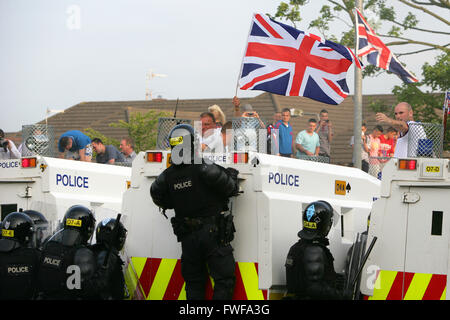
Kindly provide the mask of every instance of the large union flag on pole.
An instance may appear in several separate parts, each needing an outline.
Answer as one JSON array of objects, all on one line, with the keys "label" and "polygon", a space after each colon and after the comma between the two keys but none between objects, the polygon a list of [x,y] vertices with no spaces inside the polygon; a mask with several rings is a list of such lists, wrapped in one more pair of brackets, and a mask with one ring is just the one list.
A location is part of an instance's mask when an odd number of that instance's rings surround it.
[{"label": "large union flag on pole", "polygon": [[355,8],[357,28],[357,55],[360,57],[367,56],[368,63],[389,71],[397,75],[405,82],[409,83],[418,81],[411,72],[404,68],[398,59],[376,34],[364,18],[359,10]]},{"label": "large union flag on pole", "polygon": [[262,14],[254,14],[241,69],[238,87],[242,90],[260,90],[287,96],[303,96],[329,104],[340,104],[348,94],[346,79],[347,70],[354,62],[361,69],[361,64],[354,54],[349,48],[311,34],[307,34],[290,26],[278,22]]}]

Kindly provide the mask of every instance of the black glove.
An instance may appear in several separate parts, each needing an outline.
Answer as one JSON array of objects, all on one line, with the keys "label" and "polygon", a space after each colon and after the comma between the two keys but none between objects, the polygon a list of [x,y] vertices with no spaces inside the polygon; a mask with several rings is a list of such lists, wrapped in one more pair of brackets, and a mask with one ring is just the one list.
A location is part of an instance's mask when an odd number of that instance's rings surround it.
[{"label": "black glove", "polygon": [[239,172],[239,171],[233,168],[229,167],[227,168],[225,168],[225,169],[230,176],[235,180],[237,181],[238,176]]},{"label": "black glove", "polygon": [[239,190],[238,177],[239,171],[233,168],[229,167],[227,168],[225,168],[225,170],[230,177],[232,178],[235,183],[235,188],[231,195],[232,196],[238,196],[239,194]]}]

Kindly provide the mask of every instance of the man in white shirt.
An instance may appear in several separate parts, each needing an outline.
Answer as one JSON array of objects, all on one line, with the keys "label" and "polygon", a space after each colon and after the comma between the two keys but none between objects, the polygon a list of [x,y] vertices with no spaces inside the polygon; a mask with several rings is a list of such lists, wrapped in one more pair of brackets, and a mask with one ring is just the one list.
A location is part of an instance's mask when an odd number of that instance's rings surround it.
[{"label": "man in white shirt", "polygon": [[21,154],[20,153],[16,147],[13,141],[10,140],[5,138],[4,130],[0,129],[0,160],[9,159],[17,159],[21,158]]},{"label": "man in white shirt", "polygon": [[[406,102],[401,102],[396,105],[394,110],[395,120],[391,119],[382,113],[376,113],[376,120],[379,122],[386,123],[398,130],[399,134],[395,148],[394,157],[398,158],[417,157],[416,153],[419,139],[426,139],[426,135],[422,126],[419,125],[414,121],[412,108],[410,104]],[[412,145],[408,146],[408,140],[411,134],[415,138]],[[410,150],[408,155],[408,149]]]},{"label": "man in white shirt", "polygon": [[200,136],[201,150],[204,151],[209,151],[215,148],[222,143],[222,140],[220,132],[221,129],[217,127],[215,123],[215,119],[213,114],[209,112],[204,112],[200,115],[201,125],[201,138]]}]

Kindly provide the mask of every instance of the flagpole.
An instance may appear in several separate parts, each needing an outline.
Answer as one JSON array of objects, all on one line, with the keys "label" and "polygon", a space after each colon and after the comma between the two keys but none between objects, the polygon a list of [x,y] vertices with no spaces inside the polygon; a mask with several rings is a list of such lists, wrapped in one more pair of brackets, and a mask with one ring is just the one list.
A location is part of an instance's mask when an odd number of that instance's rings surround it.
[{"label": "flagpole", "polygon": [[[362,146],[361,141],[361,137],[362,129],[361,131],[362,121],[362,69],[356,67],[355,64],[354,71],[355,69],[354,90],[354,140],[353,157],[355,160],[354,167],[361,169],[362,165],[361,150]],[[355,53],[357,57],[358,51],[358,44],[357,29],[358,27],[356,13],[355,16]],[[362,11],[362,0],[355,0],[355,7]]]},{"label": "flagpole", "polygon": [[245,48],[243,52],[240,69],[237,80],[235,92],[235,96],[237,96],[238,91],[239,87],[239,81],[241,77],[243,68],[245,55],[247,51],[248,45],[248,41],[251,31],[253,24],[253,18],[255,14],[253,14],[251,22],[249,27],[248,34],[246,39],[246,43]]},{"label": "flagpole", "polygon": [[448,101],[450,98],[449,99],[450,92],[446,90],[445,95],[444,102],[444,106],[443,111],[444,109],[443,120],[443,148],[445,145],[445,138],[447,127],[447,118],[450,111],[449,101]]}]

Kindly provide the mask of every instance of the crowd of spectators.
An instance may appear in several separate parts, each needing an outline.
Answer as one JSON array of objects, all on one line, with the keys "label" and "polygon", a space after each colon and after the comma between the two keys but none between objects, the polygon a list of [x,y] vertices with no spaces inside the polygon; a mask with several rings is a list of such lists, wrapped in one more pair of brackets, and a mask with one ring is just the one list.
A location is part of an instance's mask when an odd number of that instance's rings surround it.
[{"label": "crowd of spectators", "polygon": [[[255,110],[248,104],[241,106],[240,101],[236,96],[232,101],[234,108],[234,115],[235,119],[242,117],[252,117],[258,120],[259,125],[258,129],[267,129],[267,145],[265,150],[267,153],[285,157],[313,160],[323,162],[330,162],[331,154],[331,148],[334,134],[332,121],[329,118],[329,112],[325,109],[321,110],[317,118],[310,118],[305,128],[294,135],[293,128],[290,122],[291,118],[291,111],[287,107],[273,114],[272,122],[266,126]],[[361,136],[362,146],[361,150],[362,168],[365,172],[373,171],[375,176],[382,168],[382,164],[388,161],[394,154],[398,132],[394,127],[390,127],[384,132],[382,125],[376,125],[370,134],[366,133],[367,129],[367,125],[363,122]],[[208,110],[216,109],[222,115],[221,118],[225,122],[223,113],[219,106],[215,105]],[[230,147],[230,142],[228,138],[228,148],[234,147],[234,150],[239,151],[236,145]],[[354,138],[352,135],[350,143],[353,149],[354,142]],[[209,121],[222,123],[222,120],[214,121],[218,116]],[[221,131],[219,129],[216,134],[220,137]],[[228,122],[230,129],[232,124]],[[233,130],[233,134],[236,134],[236,130]],[[251,147],[246,150],[252,150]],[[221,128],[220,124],[217,128]]]},{"label": "crowd of spectators", "polygon": [[130,165],[136,156],[132,140],[128,137],[122,139],[119,146],[122,152],[117,149],[114,145],[110,144],[105,145],[100,138],[96,138],[92,139],[88,136],[79,130],[70,130],[63,133],[58,140],[58,145],[59,157],[61,158],[91,162],[93,161],[94,152],[95,150],[95,162],[105,164],[115,164]]},{"label": "crowd of spectators", "polygon": [[[310,118],[306,127],[295,135],[291,123],[291,109],[285,108],[273,114],[272,122],[266,125],[257,112],[250,104],[241,105],[239,98],[234,97],[232,101],[234,108],[234,121],[227,121],[225,114],[219,105],[212,105],[200,114],[201,133],[198,137],[202,152],[257,151],[285,157],[313,160],[317,158],[328,159],[322,162],[330,162],[333,133],[333,126],[327,110],[321,110],[317,118]],[[120,142],[120,150],[111,144],[104,144],[102,140],[98,138],[92,139],[79,130],[70,130],[63,133],[58,140],[59,157],[68,159],[109,164],[119,164],[130,165],[136,156],[132,140],[128,137],[124,137]],[[363,122],[361,136],[361,149],[362,169],[366,172],[372,171],[379,172],[382,164],[394,155],[398,131],[393,127],[389,127],[385,134],[382,126],[376,125],[370,134],[366,134],[367,126]],[[7,159],[20,158],[22,145],[16,148],[13,141],[4,138],[4,132],[0,129],[0,159]],[[266,131],[263,151],[261,145],[259,133],[261,129]],[[354,143],[354,138],[352,135],[350,143],[353,149]]]}]

